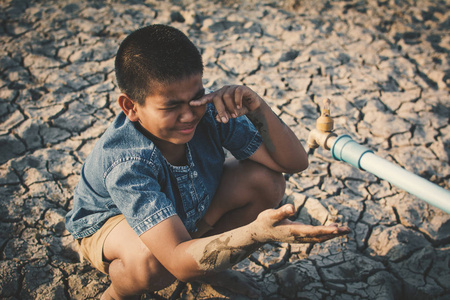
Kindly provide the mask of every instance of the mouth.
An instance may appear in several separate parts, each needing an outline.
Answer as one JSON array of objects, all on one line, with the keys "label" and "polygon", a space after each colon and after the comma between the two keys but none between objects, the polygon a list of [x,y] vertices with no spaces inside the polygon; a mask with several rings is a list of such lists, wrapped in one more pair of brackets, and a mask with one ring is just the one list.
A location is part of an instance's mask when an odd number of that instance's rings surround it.
[{"label": "mouth", "polygon": [[196,124],[197,126],[196,122],[195,124],[191,124],[186,126],[183,126],[177,129],[177,131],[183,134],[190,134],[194,132],[196,128]]}]

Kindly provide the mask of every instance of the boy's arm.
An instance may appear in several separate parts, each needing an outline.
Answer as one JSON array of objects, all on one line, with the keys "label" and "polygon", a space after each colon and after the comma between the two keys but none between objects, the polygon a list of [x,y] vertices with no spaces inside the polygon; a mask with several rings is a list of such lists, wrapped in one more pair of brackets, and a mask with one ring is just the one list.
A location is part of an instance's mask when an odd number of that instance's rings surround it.
[{"label": "boy's arm", "polygon": [[235,118],[245,114],[250,119],[262,136],[263,142],[262,146],[249,158],[276,171],[290,173],[294,173],[299,172],[307,168],[308,164],[307,154],[299,140],[288,126],[283,123],[273,112],[264,100],[248,87],[244,86],[226,86],[215,92],[207,95],[198,100],[191,101],[190,104],[194,106],[203,105],[213,102],[218,113],[216,121],[226,123],[231,118]]},{"label": "boy's arm", "polygon": [[211,272],[224,270],[241,261],[265,243],[272,241],[298,243],[322,242],[335,237],[349,233],[348,227],[337,227],[337,225],[323,226],[313,226],[292,222],[287,219],[294,214],[294,206],[286,205],[281,208],[262,212],[255,221],[245,226],[217,235],[199,239],[191,239],[180,219],[175,216],[167,219],[140,236],[142,240],[162,265],[178,279],[182,281],[189,281],[207,275]]},{"label": "boy's arm", "polygon": [[255,110],[247,113],[247,116],[252,122],[260,133],[263,140],[263,144],[258,149],[250,158],[250,159],[260,163],[276,171],[287,173],[296,173],[305,170],[308,166],[308,161],[307,154],[300,141],[288,126],[276,116],[266,102],[261,99],[261,105]]}]

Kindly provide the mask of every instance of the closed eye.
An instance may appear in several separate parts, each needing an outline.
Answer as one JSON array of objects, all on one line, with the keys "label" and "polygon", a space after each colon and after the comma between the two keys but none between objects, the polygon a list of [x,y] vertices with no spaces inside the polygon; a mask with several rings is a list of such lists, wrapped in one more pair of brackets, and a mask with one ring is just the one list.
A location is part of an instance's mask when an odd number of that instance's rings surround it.
[{"label": "closed eye", "polygon": [[162,108],[159,110],[167,111],[171,111],[175,110],[179,108],[179,105],[173,105],[175,106],[170,106]]},{"label": "closed eye", "polygon": [[171,111],[177,109],[182,105],[186,104],[191,101],[200,99],[201,98],[205,95],[205,89],[203,88],[199,90],[193,98],[194,99],[189,100],[188,102],[180,100],[175,100],[175,99],[167,101],[164,106],[159,109],[164,110]]},{"label": "closed eye", "polygon": [[161,106],[161,110],[174,110],[178,108],[180,108],[178,107],[184,103],[182,101],[170,100],[162,107]]},{"label": "closed eye", "polygon": [[195,95],[193,99],[191,99],[191,101],[200,99],[201,98],[205,95],[205,90],[204,88],[202,89]]}]

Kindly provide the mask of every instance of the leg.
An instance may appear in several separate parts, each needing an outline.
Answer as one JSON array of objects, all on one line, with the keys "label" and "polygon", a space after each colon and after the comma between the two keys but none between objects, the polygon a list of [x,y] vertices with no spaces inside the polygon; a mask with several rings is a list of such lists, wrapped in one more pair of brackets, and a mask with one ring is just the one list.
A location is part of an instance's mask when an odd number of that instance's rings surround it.
[{"label": "leg", "polygon": [[116,226],[110,233],[106,239],[104,244],[103,251],[104,257],[106,261],[111,261],[109,268],[109,273],[111,281],[111,285],[105,292],[101,299],[140,299],[136,296],[146,292],[159,290],[168,286],[176,280],[156,259],[125,220]]},{"label": "leg", "polygon": [[221,183],[203,219],[208,224],[214,226],[214,229],[208,233],[208,235],[220,233],[229,230],[245,225],[255,220],[259,213],[267,209],[276,207],[281,201],[285,191],[286,184],[283,175],[255,162],[249,160],[241,161],[231,158],[225,162],[223,175]]},{"label": "leg", "polygon": [[[204,235],[212,235],[224,232],[247,224],[255,220],[259,213],[264,210],[276,207],[281,202],[285,189],[285,180],[281,173],[275,172],[259,164],[249,160],[243,161],[238,161],[234,159],[227,160],[224,166],[224,171],[221,183],[211,204],[203,219],[207,224],[211,224],[215,227]],[[233,270],[227,270],[205,278],[201,282],[209,284],[213,286],[225,288],[235,293],[244,294],[252,298],[258,298],[260,294],[260,290],[256,283],[250,278],[244,274]]]},{"label": "leg", "polygon": [[[261,211],[278,205],[284,193],[285,183],[283,176],[257,163],[250,161],[238,161],[234,159],[226,161],[224,172],[221,184],[204,218],[207,223],[214,224],[215,229],[208,234],[223,232],[244,225],[254,220]],[[156,259],[131,228],[127,222],[121,222],[110,232],[104,244],[103,251],[105,260],[110,261],[109,272],[111,284],[101,299],[132,299],[145,292],[159,290],[171,284],[175,279]],[[234,287],[234,291],[251,295],[255,290],[249,287],[249,279],[245,279],[243,275],[224,272],[217,275],[215,282],[227,288]],[[241,279],[241,284],[235,281]]]}]

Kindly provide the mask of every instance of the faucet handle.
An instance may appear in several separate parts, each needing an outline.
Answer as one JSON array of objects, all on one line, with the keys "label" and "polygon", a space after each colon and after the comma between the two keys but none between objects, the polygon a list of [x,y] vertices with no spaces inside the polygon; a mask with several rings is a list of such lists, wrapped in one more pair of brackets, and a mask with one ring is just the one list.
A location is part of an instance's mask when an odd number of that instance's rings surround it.
[{"label": "faucet handle", "polygon": [[316,123],[316,127],[319,131],[326,132],[330,132],[333,130],[334,124],[333,120],[330,116],[330,112],[331,100],[327,98],[323,100],[323,104],[321,114],[321,116],[317,119]]}]

